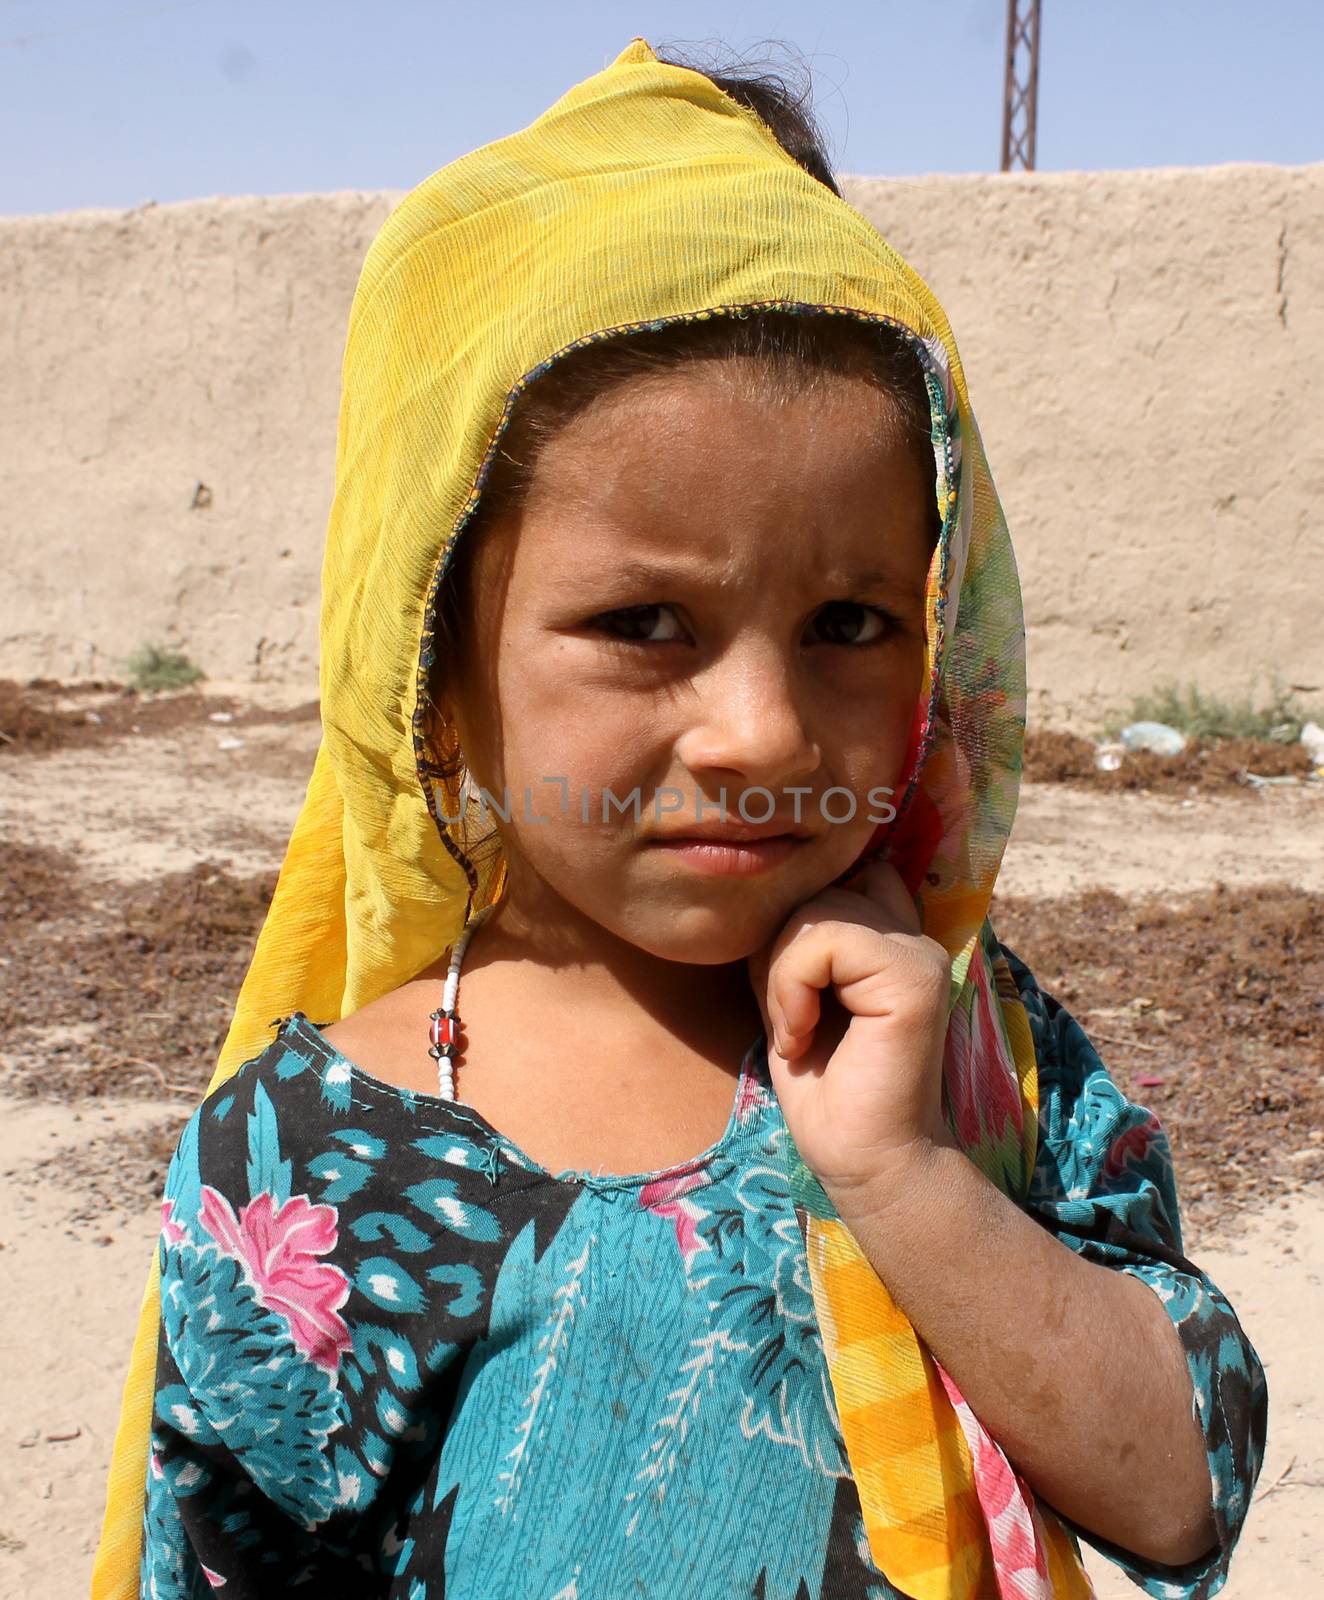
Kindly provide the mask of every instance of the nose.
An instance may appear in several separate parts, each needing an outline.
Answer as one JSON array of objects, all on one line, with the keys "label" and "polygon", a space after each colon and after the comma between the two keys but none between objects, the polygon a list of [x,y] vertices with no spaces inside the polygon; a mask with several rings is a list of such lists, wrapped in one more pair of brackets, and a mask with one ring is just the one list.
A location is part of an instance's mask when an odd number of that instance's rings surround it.
[{"label": "nose", "polygon": [[794,668],[769,641],[732,646],[693,683],[699,699],[696,714],[676,746],[680,759],[695,777],[736,775],[747,785],[764,787],[776,793],[778,788],[814,773],[821,764],[821,751],[806,717],[803,689],[797,682]]}]

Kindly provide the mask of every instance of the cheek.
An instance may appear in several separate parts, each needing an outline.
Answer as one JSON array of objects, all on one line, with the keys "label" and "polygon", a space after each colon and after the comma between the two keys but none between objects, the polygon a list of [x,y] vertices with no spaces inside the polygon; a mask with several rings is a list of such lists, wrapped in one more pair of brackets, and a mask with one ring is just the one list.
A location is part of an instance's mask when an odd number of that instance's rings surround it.
[{"label": "cheek", "polygon": [[506,765],[511,775],[565,778],[576,784],[605,784],[636,766],[644,739],[639,717],[624,719],[610,716],[605,708],[578,707],[564,702],[531,713],[512,706],[504,711],[503,724],[507,732]]},{"label": "cheek", "polygon": [[846,745],[846,761],[854,781],[887,784],[901,775],[917,710],[922,711],[927,698],[923,645],[917,644],[897,666],[885,689],[852,712],[852,726]]},{"label": "cheek", "polygon": [[562,793],[568,792],[571,811],[579,814],[582,793],[589,793],[591,811],[598,808],[597,794],[606,788],[623,798],[633,786],[645,786],[658,765],[658,747],[666,743],[665,735],[650,719],[648,706],[623,695],[596,693],[570,675],[511,668],[501,685],[500,708],[501,741],[496,763],[502,780],[516,795],[528,788],[536,813],[553,815]]}]

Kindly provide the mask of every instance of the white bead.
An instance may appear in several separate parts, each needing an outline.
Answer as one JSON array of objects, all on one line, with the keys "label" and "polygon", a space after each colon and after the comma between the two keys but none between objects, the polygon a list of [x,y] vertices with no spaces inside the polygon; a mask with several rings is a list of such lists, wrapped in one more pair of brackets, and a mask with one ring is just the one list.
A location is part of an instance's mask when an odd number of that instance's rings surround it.
[{"label": "white bead", "polygon": [[[453,950],[443,991],[443,1000],[440,1009],[444,1015],[455,1017],[460,970],[466,948],[474,931],[495,909],[495,905],[489,905],[476,914],[461,931]],[[453,1058],[443,1057],[438,1060],[438,1079],[440,1096],[450,1101],[455,1101],[453,1069]]]}]

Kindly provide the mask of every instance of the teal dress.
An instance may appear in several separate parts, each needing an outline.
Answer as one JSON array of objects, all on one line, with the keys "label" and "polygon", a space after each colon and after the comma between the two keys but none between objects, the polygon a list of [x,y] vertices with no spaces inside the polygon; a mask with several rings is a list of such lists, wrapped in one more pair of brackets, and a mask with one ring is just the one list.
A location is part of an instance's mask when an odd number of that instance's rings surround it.
[{"label": "teal dress", "polygon": [[[871,1561],[811,1301],[803,1226],[786,1181],[785,1129],[760,1038],[743,1060],[725,1133],[698,1158],[658,1172],[622,1176],[552,1175],[466,1106],[388,1086],[355,1068],[301,1012],[279,1023],[271,1045],[204,1101],[184,1129],[167,1176],[160,1243],[161,1318],[140,1589],[155,1600],[212,1595],[248,1600],[282,1591],[385,1600],[624,1600],[625,1596],[696,1600],[889,1600],[899,1594]],[[1263,1456],[1266,1402],[1262,1367],[1222,1294],[1182,1253],[1169,1150],[1152,1116],[1120,1095],[1080,1029],[1009,953],[1034,1032],[1040,1075],[1042,1137],[1028,1210],[1077,1253],[1142,1277],[1162,1299],[1186,1350],[1207,1448],[1218,1543],[1204,1559],[1174,1570],[1098,1545],[1153,1596],[1208,1597],[1221,1586]]]}]

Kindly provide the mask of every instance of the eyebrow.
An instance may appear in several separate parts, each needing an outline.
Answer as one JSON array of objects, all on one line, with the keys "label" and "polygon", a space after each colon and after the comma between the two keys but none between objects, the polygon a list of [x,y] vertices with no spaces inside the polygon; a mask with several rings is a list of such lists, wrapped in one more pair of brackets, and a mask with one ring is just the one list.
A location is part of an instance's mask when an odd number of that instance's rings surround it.
[{"label": "eyebrow", "polygon": [[845,572],[835,569],[823,574],[829,582],[851,590],[885,589],[892,590],[909,587],[897,573],[885,567],[871,567]]},{"label": "eyebrow", "polygon": [[704,576],[703,568],[670,567],[636,559],[623,562],[611,569],[611,577],[630,584],[637,584],[643,587],[666,587],[677,582],[691,581]]},{"label": "eyebrow", "polygon": [[[664,590],[675,584],[702,580],[708,575],[702,567],[672,567],[633,558],[613,566],[605,576],[611,581],[623,584]],[[837,569],[825,572],[824,576],[829,583],[845,591],[855,591],[879,589],[895,590],[909,587],[897,574],[885,567],[874,566],[847,572]],[[563,575],[572,582],[582,579],[582,573],[573,573],[567,570]]]}]

